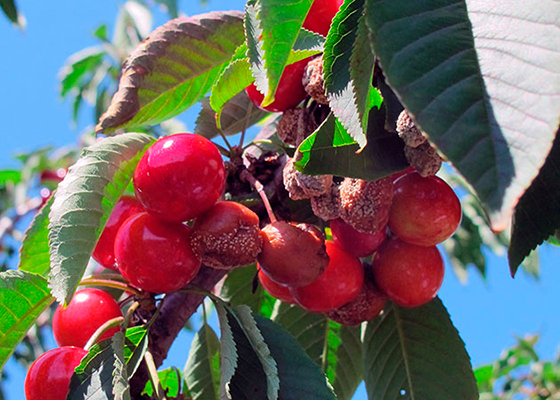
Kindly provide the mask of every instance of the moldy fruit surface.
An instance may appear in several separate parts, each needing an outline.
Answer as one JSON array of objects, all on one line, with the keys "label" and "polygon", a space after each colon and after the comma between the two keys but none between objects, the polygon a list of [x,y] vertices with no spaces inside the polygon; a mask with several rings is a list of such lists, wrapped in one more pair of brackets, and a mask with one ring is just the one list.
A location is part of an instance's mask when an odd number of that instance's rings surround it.
[{"label": "moldy fruit surface", "polygon": [[201,264],[191,249],[190,241],[192,229],[180,223],[164,223],[148,213],[140,213],[129,218],[118,231],[115,243],[115,254],[120,271],[125,278],[134,286],[152,293],[165,293],[175,291],[183,287],[196,276]]},{"label": "moldy fruit surface", "polygon": [[173,222],[183,222],[191,219],[212,207],[222,194],[225,184],[225,168],[220,153],[212,142],[201,136],[188,133],[167,136],[160,139],[148,149],[138,164],[133,177],[136,196],[149,212],[161,219]]},{"label": "moldy fruit surface", "polygon": [[[121,317],[122,313],[120,307],[111,295],[101,290],[93,288],[86,288],[77,291],[66,308],[59,306],[54,314],[52,327],[54,336],[56,341],[59,346],[69,346],[84,347],[96,330],[106,322],[114,318]],[[108,330],[101,336],[99,340],[107,339],[113,336],[119,329],[117,326]]]}]

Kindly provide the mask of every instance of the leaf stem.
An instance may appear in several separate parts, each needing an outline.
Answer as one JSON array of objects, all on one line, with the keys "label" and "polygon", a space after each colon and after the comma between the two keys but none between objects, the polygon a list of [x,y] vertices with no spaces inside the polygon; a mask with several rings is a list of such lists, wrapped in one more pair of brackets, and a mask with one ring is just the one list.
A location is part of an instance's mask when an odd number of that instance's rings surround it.
[{"label": "leaf stem", "polygon": [[125,318],[124,317],[123,328],[126,330],[128,327],[130,323],[132,316],[136,310],[140,305],[141,304],[137,301],[133,302],[127,311]]},{"label": "leaf stem", "polygon": [[149,374],[152,384],[154,391],[155,396],[157,400],[166,400],[166,397],[163,388],[160,383],[156,365],[155,364],[154,359],[150,351],[147,349],[144,355],[144,360],[148,369]]},{"label": "leaf stem", "polygon": [[84,350],[89,351],[90,349],[99,339],[107,330],[119,325],[125,320],[122,316],[121,317],[117,317],[109,320],[99,327],[90,338],[84,347]]},{"label": "leaf stem", "polygon": [[143,295],[138,289],[134,288],[129,285],[122,282],[115,281],[108,279],[86,278],[80,282],[80,286],[101,286],[113,288],[122,290],[133,294],[139,296]]}]

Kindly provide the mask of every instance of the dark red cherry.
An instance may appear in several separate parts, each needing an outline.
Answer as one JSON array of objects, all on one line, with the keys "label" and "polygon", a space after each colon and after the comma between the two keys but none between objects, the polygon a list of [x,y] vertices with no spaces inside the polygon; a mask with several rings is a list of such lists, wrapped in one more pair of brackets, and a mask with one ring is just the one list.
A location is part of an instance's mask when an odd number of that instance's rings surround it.
[{"label": "dark red cherry", "polygon": [[322,35],[327,36],[332,20],[333,19],[343,3],[343,0],[314,0],[307,16],[303,23],[304,28]]},{"label": "dark red cherry", "polygon": [[330,226],[332,234],[333,240],[341,245],[346,251],[355,256],[360,258],[370,256],[379,247],[386,237],[386,228],[385,226],[377,232],[373,234],[360,232],[340,219],[335,219],[330,222]]}]

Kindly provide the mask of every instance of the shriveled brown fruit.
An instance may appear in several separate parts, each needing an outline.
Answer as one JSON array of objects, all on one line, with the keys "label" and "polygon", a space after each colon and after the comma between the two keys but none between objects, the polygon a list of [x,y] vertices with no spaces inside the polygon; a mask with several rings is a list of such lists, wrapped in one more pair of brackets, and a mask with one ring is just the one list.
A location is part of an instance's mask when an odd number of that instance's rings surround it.
[{"label": "shriveled brown fruit", "polygon": [[277,283],[294,287],[304,286],[312,282],[320,276],[327,267],[329,260],[326,250],[323,233],[312,225],[306,224],[295,225],[282,221],[276,221],[264,227],[261,231],[263,242],[263,249],[258,257],[258,261],[264,273],[271,279]]},{"label": "shriveled brown fruit", "polygon": [[398,134],[403,140],[407,146],[414,147],[420,146],[421,144],[425,143],[427,139],[415,125],[414,122],[405,109],[403,110],[397,119],[396,128]]},{"label": "shriveled brown fruit", "polygon": [[424,177],[435,175],[439,170],[443,161],[437,152],[437,150],[431,146],[429,142],[426,142],[416,147],[405,146],[405,155],[410,165],[419,172],[420,175]]},{"label": "shriveled brown fruit", "polygon": [[306,175],[296,170],[293,162],[293,158],[289,158],[285,166],[283,172],[283,177],[284,185],[291,199],[295,200],[306,199],[316,196],[319,196],[329,191],[333,181],[333,175]]},{"label": "shriveled brown fruit", "polygon": [[379,315],[387,303],[387,299],[374,285],[369,279],[365,279],[362,289],[355,299],[347,303],[336,310],[325,313],[327,317],[336,322],[345,325],[357,325],[363,322],[372,320]]},{"label": "shriveled brown fruit", "polygon": [[326,221],[339,218],[340,214],[340,209],[339,205],[340,201],[340,185],[333,183],[329,191],[323,195],[312,197],[310,201],[313,212],[316,216]]},{"label": "shriveled brown fruit", "polygon": [[317,57],[310,61],[305,68],[302,82],[305,90],[318,104],[328,104],[328,100],[325,89],[324,82],[323,61],[323,57]]},{"label": "shriveled brown fruit", "polygon": [[317,124],[309,109],[303,108],[292,108],[294,109],[289,109],[283,112],[282,116],[277,125],[276,129],[278,137],[287,145],[291,145],[296,147],[300,145],[303,140],[317,128]]},{"label": "shriveled brown fruit", "polygon": [[204,264],[210,267],[221,269],[229,269],[254,263],[262,249],[263,241],[260,234],[259,219],[257,215],[247,207],[235,202],[224,201],[215,204],[210,210],[198,217],[195,221],[191,236],[191,246],[193,251]]},{"label": "shriveled brown fruit", "polygon": [[373,234],[377,232],[388,223],[389,211],[393,197],[393,179],[388,177],[374,181],[366,181],[359,179],[345,178],[340,187],[340,217],[348,224],[358,231]]}]

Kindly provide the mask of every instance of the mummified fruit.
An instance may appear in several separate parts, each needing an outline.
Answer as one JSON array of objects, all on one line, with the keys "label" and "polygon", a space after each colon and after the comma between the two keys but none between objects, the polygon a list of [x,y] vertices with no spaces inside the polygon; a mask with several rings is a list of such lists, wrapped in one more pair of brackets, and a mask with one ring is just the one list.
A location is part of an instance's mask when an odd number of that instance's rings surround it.
[{"label": "mummified fruit", "polygon": [[278,137],[286,144],[298,147],[303,140],[317,129],[317,124],[308,108],[292,108],[284,111],[281,118],[278,123],[276,129]]},{"label": "mummified fruit", "polygon": [[297,303],[307,310],[313,312],[327,312],[338,308],[351,301],[356,298],[362,287],[364,279],[364,270],[359,259],[349,254],[340,246],[334,242],[330,241],[326,241],[326,249],[330,260],[326,269],[317,279],[308,285],[296,288],[290,288],[292,294]]},{"label": "mummified fruit", "polygon": [[415,125],[413,120],[412,120],[406,110],[403,110],[399,116],[397,120],[396,128],[398,135],[402,138],[406,145],[412,147],[416,147],[426,142],[427,140],[425,136],[421,132]]},{"label": "mummified fruit", "polygon": [[307,93],[309,95],[319,104],[329,104],[324,85],[323,62],[323,57],[317,57],[310,61],[307,65],[304,73],[302,82]]},{"label": "mummified fruit", "polygon": [[283,179],[285,187],[289,194],[290,198],[294,200],[307,199],[315,196],[319,196],[329,191],[332,185],[333,177],[332,175],[307,175],[300,172],[295,169],[293,161],[293,158],[289,158],[285,166],[283,172]]},{"label": "mummified fruit", "polygon": [[393,181],[391,177],[387,177],[376,181],[370,182],[359,179],[345,178],[340,187],[340,217],[347,223],[360,232],[374,234],[387,224],[389,215],[389,211],[393,196]]},{"label": "mummified fruit", "polygon": [[405,146],[405,155],[409,163],[421,176],[425,177],[435,175],[441,167],[443,161],[435,148],[431,146],[429,142],[426,142],[416,147]]},{"label": "mummified fruit", "polygon": [[259,265],[265,274],[271,279],[277,283],[294,287],[304,286],[312,282],[320,276],[328,265],[329,259],[327,254],[323,235],[316,227],[306,224],[293,225],[283,221],[276,221],[264,227],[261,231],[263,239],[263,249],[258,258]]},{"label": "mummified fruit", "polygon": [[310,200],[311,206],[314,214],[318,217],[326,221],[332,220],[340,217],[340,185],[333,183],[329,191],[322,195],[313,197]]},{"label": "mummified fruit", "polygon": [[357,325],[363,322],[372,320],[379,315],[387,303],[387,299],[374,285],[369,279],[365,279],[361,290],[355,299],[332,311],[326,313],[327,317],[336,322],[345,325]]},{"label": "mummified fruit", "polygon": [[262,249],[263,242],[260,232],[258,216],[250,209],[236,202],[224,201],[215,204],[212,208],[197,218],[191,233],[191,245],[194,252],[204,265],[219,269],[229,269],[254,263]]}]

